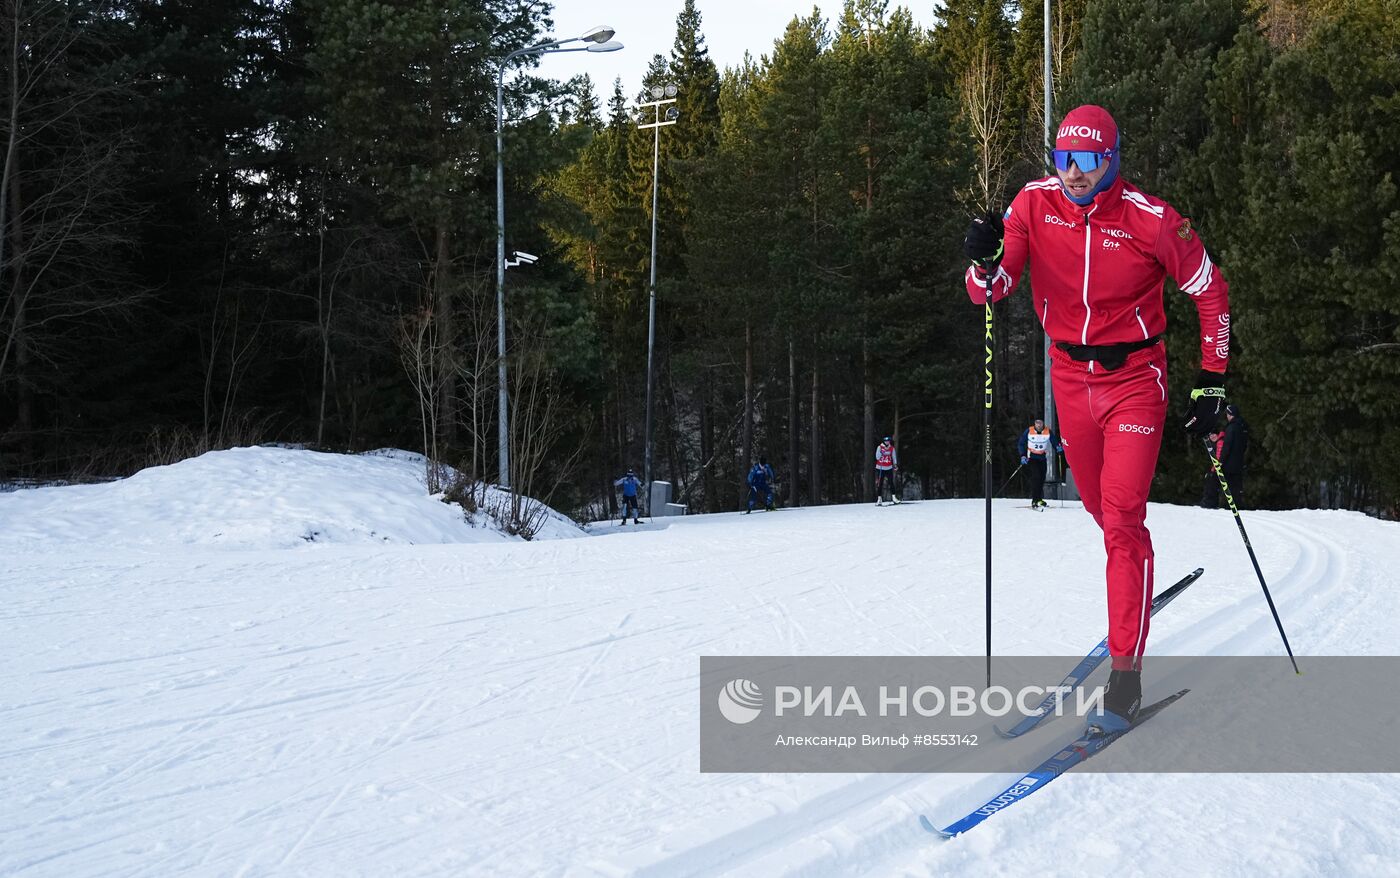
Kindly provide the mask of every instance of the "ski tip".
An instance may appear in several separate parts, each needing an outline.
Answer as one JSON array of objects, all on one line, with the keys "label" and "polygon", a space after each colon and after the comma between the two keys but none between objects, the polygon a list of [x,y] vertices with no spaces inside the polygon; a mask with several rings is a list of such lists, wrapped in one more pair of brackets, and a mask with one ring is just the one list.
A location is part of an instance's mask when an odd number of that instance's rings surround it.
[{"label": "ski tip", "polygon": [[1019,733],[1012,731],[1007,731],[994,724],[993,729],[998,736],[1004,739],[1012,739],[1019,737]]},{"label": "ski tip", "polygon": [[954,835],[936,827],[926,815],[920,815],[919,820],[922,827],[931,833],[939,836],[945,839],[950,839],[955,837]]}]

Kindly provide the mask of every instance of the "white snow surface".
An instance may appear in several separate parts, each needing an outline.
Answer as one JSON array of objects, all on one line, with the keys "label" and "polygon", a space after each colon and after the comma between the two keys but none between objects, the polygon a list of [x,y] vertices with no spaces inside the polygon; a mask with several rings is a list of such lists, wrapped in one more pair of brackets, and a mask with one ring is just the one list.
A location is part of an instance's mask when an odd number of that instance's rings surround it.
[{"label": "white snow surface", "polygon": [[[700,774],[696,682],[700,655],[980,655],[983,648],[982,501],[847,506],[664,519],[639,527],[597,523],[589,539],[519,541],[467,525],[457,510],[423,495],[420,459],[402,453],[347,457],[277,448],[217,452],[107,485],[0,494],[0,875],[758,875],[1400,875],[1400,787],[1394,775],[1071,774],[956,840],[940,841],[918,826],[919,813],[949,823],[1016,778],[1010,775]],[[1246,512],[1250,533],[1298,656],[1394,653],[1400,526],[1349,512]],[[996,503],[996,628],[999,653],[1081,655],[1103,635],[1102,541],[1093,521],[1074,503],[1036,513],[1008,500]],[[1155,504],[1149,510],[1161,586],[1199,565],[1207,575],[1152,623],[1151,654],[1281,654],[1274,626],[1229,513]],[[1188,727],[1189,697],[1114,747],[1118,759]]]},{"label": "white snow surface", "polygon": [[[489,526],[484,514],[470,521],[460,509],[426,493],[426,470],[423,455],[389,449],[358,455],[331,454],[286,447],[251,447],[212,452],[171,465],[148,468],[118,482],[36,489],[0,495],[0,552],[42,551],[71,544],[168,552],[195,547],[247,550],[283,549],[322,544],[411,544],[507,541],[515,539]],[[539,538],[583,536],[577,525],[551,509]]]}]

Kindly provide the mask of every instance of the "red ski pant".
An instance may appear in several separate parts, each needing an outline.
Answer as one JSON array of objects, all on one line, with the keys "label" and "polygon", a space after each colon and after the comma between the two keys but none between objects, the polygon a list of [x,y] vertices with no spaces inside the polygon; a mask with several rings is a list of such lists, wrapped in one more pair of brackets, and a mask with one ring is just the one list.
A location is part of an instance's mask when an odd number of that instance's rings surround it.
[{"label": "red ski pant", "polygon": [[1057,347],[1052,348],[1052,381],[1063,447],[1084,505],[1103,531],[1107,557],[1106,572],[1109,644],[1114,670],[1140,669],[1149,628],[1149,610],[1153,589],[1153,553],[1149,531],[1145,528],[1146,505],[1157,461],[1167,408],[1165,347],[1160,344],[1132,353],[1120,368],[1108,371],[1101,363],[1077,362]]}]

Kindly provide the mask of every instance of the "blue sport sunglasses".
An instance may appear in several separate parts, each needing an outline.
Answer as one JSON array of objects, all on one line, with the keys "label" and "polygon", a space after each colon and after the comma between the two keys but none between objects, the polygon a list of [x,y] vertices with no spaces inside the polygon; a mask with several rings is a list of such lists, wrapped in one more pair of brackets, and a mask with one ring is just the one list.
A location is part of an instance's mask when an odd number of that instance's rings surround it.
[{"label": "blue sport sunglasses", "polygon": [[1052,151],[1056,168],[1061,171],[1068,171],[1071,160],[1083,172],[1093,171],[1110,159],[1113,153],[1111,149],[1103,153],[1092,151],[1056,149]]}]

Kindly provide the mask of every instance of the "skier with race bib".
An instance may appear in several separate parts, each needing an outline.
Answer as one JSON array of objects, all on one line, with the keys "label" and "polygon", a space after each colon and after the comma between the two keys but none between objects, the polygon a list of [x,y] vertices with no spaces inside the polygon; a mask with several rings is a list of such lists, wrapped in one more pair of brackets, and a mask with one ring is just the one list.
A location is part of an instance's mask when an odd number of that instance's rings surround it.
[{"label": "skier with race bib", "polygon": [[890,437],[886,436],[875,452],[876,486],[876,505],[882,505],[883,490],[886,485],[889,489],[891,498],[895,504],[900,502],[894,483],[894,475],[898,468],[897,454]]},{"label": "skier with race bib", "polygon": [[638,493],[641,483],[632,469],[628,469],[625,475],[614,482],[615,487],[621,487],[623,492],[623,511],[621,524],[625,526],[630,511],[635,524],[640,524],[639,515],[639,500]]},{"label": "skier with race bib", "polygon": [[1181,426],[1199,438],[1215,429],[1223,402],[1230,333],[1227,284],[1188,218],[1119,176],[1121,142],[1117,125],[1106,109],[1086,104],[1069,112],[1059,128],[1053,154],[1056,174],[1025,184],[1004,214],[973,220],[965,239],[965,252],[973,264],[964,275],[972,302],[984,304],[989,274],[994,301],[1011,294],[1030,263],[1033,307],[1051,341],[1051,376],[1063,446],[1085,507],[1104,533],[1111,675],[1103,707],[1089,724],[1102,732],[1130,728],[1141,705],[1141,670],[1153,590],[1153,548],[1145,522],[1147,501],[1168,410],[1163,287],[1167,275],[1191,298],[1199,317],[1201,362]]},{"label": "skier with race bib", "polygon": [[1052,449],[1057,453],[1062,452],[1062,446],[1054,431],[1047,427],[1043,419],[1037,418],[1021,435],[1018,440],[1018,448],[1021,466],[1027,466],[1030,476],[1031,508],[1041,509],[1047,506],[1044,496],[1044,485],[1046,477],[1048,457]]}]

